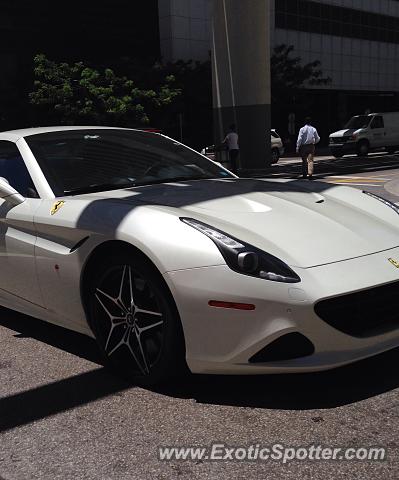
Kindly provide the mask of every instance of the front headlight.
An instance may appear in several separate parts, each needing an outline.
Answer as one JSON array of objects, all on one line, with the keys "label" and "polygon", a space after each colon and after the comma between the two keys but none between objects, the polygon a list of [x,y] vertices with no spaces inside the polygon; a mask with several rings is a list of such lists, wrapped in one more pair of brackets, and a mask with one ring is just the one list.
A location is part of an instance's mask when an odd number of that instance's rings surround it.
[{"label": "front headlight", "polygon": [[238,273],[278,282],[292,283],[296,283],[301,281],[300,277],[287,265],[278,258],[240,240],[236,239],[217,229],[192,218],[182,217],[179,220],[196,229],[213,240],[223,256],[227,264],[230,268]]}]

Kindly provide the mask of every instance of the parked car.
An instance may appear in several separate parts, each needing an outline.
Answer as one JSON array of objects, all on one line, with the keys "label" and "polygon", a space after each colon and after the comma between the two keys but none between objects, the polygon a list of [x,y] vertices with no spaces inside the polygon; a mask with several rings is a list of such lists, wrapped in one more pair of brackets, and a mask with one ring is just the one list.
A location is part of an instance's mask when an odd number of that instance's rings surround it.
[{"label": "parked car", "polygon": [[359,156],[367,156],[370,151],[374,151],[385,150],[392,154],[399,149],[399,112],[391,112],[389,113],[372,113],[368,115],[357,115],[351,118],[343,129],[332,133],[329,138],[329,147],[331,152],[336,158],[341,157],[346,154],[352,154],[356,153]]},{"label": "parked car", "polygon": [[[241,179],[193,150],[163,135],[135,130],[100,127],[49,127],[0,132],[0,305],[96,338],[106,363],[138,384],[146,385],[163,381],[187,369],[194,373],[255,374],[318,371],[343,365],[399,346],[397,303],[399,288],[399,207],[376,195],[348,187],[286,179]],[[43,360],[37,352],[37,369]]]},{"label": "parked car", "polygon": [[272,151],[271,154],[272,164],[278,163],[280,156],[284,154],[284,148],[282,140],[279,135],[274,128],[271,131],[271,147]]},{"label": "parked car", "polygon": [[218,160],[217,159],[217,152],[223,152],[224,154],[218,163],[226,164],[229,162],[228,155],[227,147],[223,144],[221,145],[213,145],[205,147],[201,150],[201,154],[214,161]]},{"label": "parked car", "polygon": [[[284,154],[284,148],[282,140],[278,134],[275,129],[271,129],[271,163],[274,164],[278,162],[280,156]],[[223,152],[221,159],[223,165],[227,166],[228,162],[227,148],[224,144],[217,146],[213,145],[206,147],[201,150],[201,154],[205,155],[212,160],[216,160],[216,152]]]}]

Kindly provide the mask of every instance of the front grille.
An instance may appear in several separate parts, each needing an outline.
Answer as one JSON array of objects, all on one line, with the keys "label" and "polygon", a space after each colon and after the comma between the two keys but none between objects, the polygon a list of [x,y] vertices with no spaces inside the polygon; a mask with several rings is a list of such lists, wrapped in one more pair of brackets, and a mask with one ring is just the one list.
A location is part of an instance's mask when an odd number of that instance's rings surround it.
[{"label": "front grille", "polygon": [[399,310],[398,306],[399,292],[399,282],[394,282],[389,284],[376,287],[358,292],[320,301],[315,306],[315,312],[319,317],[331,326],[342,332],[355,337],[371,337],[392,330],[399,328]]}]

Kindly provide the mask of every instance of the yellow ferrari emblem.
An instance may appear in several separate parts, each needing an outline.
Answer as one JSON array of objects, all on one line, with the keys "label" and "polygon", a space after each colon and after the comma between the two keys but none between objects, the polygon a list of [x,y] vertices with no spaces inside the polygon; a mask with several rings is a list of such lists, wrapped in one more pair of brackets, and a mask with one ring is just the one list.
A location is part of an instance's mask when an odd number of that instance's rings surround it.
[{"label": "yellow ferrari emblem", "polygon": [[59,209],[64,205],[65,201],[59,201],[55,202],[50,212],[51,214],[52,215],[53,215],[58,212]]},{"label": "yellow ferrari emblem", "polygon": [[399,268],[399,262],[392,258],[388,258],[388,260],[391,264],[397,268]]}]

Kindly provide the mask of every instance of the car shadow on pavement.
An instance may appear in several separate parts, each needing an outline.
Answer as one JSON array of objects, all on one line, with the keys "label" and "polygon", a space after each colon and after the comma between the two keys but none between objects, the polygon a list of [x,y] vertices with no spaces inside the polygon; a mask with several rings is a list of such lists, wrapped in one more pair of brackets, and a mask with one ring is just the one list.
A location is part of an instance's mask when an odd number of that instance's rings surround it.
[{"label": "car shadow on pavement", "polygon": [[[38,386],[33,386],[29,389],[0,398],[0,432],[12,429],[95,401],[121,392],[132,387],[129,383],[110,373],[108,369],[102,365],[102,359],[95,341],[88,337],[10,310],[0,307],[0,325],[15,332],[14,337],[23,339],[31,338],[99,365],[98,367],[57,381]],[[5,372],[7,368],[12,368],[12,363],[3,358],[0,362],[0,374]],[[46,368],[46,362],[38,354],[37,363],[37,369]]]},{"label": "car shadow on pavement", "polygon": [[21,426],[70,410],[113,395],[117,395],[121,392],[132,387],[128,383],[109,373],[106,368],[102,367],[57,381],[26,390],[0,399],[0,433]]},{"label": "car shadow on pavement", "polygon": [[395,367],[399,362],[399,348],[392,350],[379,355],[353,364],[328,371],[315,373],[248,376],[229,376],[195,375],[188,378],[186,382],[157,389],[157,392],[180,398],[192,398],[201,403],[245,407],[287,410],[329,409],[357,402],[399,388],[399,374]]},{"label": "car shadow on pavement", "polygon": [[[374,357],[339,369],[319,373],[253,376],[187,375],[184,379],[151,389],[154,392],[174,398],[193,399],[199,403],[257,408],[287,410],[328,409],[353,403],[399,388],[399,376],[394,366],[399,364],[399,348]],[[101,365],[101,359],[94,341],[87,337],[6,309],[0,308],[0,325],[16,332],[15,338],[31,338],[90,361],[99,364],[99,368],[43,385],[25,390],[0,399],[0,432],[21,426],[95,401],[99,399],[119,395],[124,391],[136,387],[114,375]],[[0,370],[7,367],[7,362],[0,364]],[[38,369],[41,364],[42,359],[38,358]]]},{"label": "car shadow on pavement", "polygon": [[102,365],[103,362],[95,340],[85,335],[74,332],[69,330],[8,309],[0,306],[0,325],[16,332],[15,337],[20,338],[32,338],[60,349],[95,363]]}]

